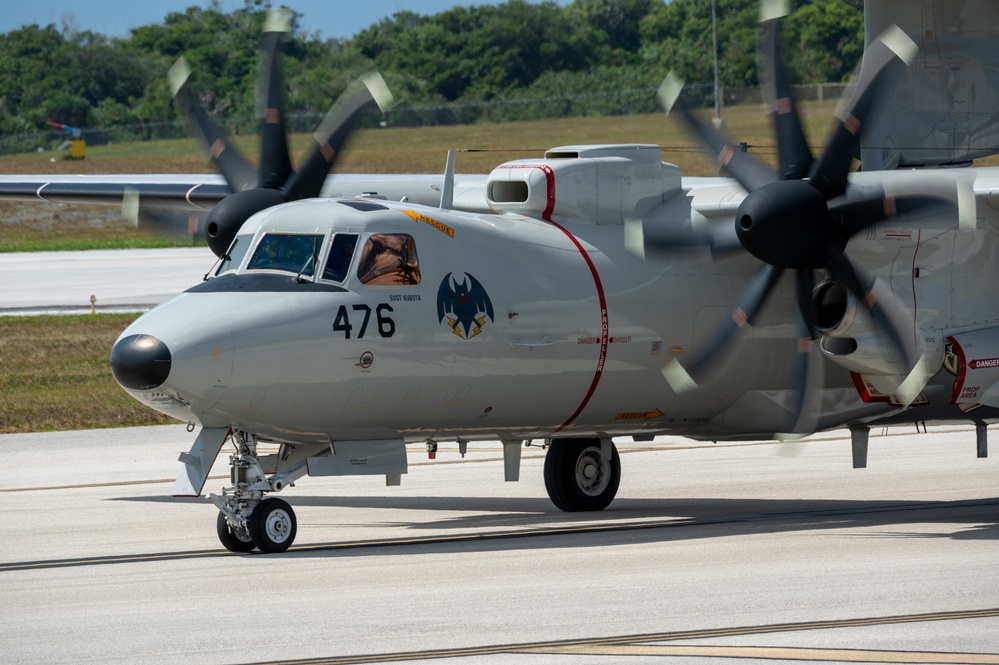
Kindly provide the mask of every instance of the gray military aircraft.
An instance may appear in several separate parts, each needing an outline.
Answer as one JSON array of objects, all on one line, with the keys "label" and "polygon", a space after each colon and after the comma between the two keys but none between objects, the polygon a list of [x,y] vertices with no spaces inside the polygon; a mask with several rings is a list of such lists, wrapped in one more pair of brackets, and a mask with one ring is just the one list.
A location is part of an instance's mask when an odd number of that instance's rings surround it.
[{"label": "gray military aircraft", "polygon": [[777,14],[762,21],[768,93],[780,154],[776,171],[739,150],[685,107],[677,80],[665,81],[659,98],[717,158],[731,178],[683,178],[654,145],[583,145],[552,148],[541,157],[502,163],[487,176],[456,176],[451,158],[443,176],[331,176],[329,171],[362,107],[389,98],[377,75],[346,92],[316,133],[316,148],[296,172],[291,166],[285,139],[279,63],[282,24],[270,22],[263,38],[261,168],[252,169],[194,101],[183,64],[174,69],[174,86],[224,180],[203,177],[23,178],[0,180],[4,198],[114,202],[138,195],[142,207],[207,211],[206,236],[219,261],[210,278],[156,307],[125,329],[111,351],[112,374],[127,392],[150,407],[200,428],[174,489],[176,495],[198,496],[225,441],[233,444],[230,484],[215,495],[218,537],[229,551],[284,552],[296,538],[296,518],[289,503],[272,496],[306,475],[384,475],[394,485],[407,470],[406,444],[499,439],[503,444],[506,479],[517,480],[523,441],[546,439],[545,484],[554,505],[565,511],[601,510],[611,503],[622,473],[613,438],[677,434],[701,440],[765,439],[852,427],[855,464],[863,467],[870,423],[942,420],[975,422],[984,443],[984,424],[999,405],[999,302],[988,269],[999,261],[999,169],[849,171],[881,89],[918,54],[912,39],[895,27],[870,40],[859,77],[823,153],[815,159],[807,146],[777,48]]}]

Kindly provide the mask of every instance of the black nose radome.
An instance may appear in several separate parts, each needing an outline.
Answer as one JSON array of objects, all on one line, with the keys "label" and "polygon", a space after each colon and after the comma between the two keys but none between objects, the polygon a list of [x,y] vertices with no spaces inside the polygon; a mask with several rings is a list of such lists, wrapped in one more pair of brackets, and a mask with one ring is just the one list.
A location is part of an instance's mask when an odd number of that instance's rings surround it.
[{"label": "black nose radome", "polygon": [[171,367],[171,354],[165,343],[155,337],[147,335],[131,335],[119,340],[111,350],[110,362],[113,375],[121,386],[136,390],[149,390],[160,386],[168,377]]}]

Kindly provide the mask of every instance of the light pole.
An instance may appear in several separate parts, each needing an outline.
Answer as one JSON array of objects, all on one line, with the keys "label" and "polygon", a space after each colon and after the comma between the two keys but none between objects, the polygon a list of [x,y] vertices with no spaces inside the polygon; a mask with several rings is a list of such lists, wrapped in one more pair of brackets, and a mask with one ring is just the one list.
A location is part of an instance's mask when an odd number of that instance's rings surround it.
[{"label": "light pole", "polygon": [[720,116],[720,103],[718,65],[718,51],[716,21],[716,0],[711,0],[712,24],[713,51],[714,69],[714,98],[715,116],[713,123],[717,129],[725,125]]}]

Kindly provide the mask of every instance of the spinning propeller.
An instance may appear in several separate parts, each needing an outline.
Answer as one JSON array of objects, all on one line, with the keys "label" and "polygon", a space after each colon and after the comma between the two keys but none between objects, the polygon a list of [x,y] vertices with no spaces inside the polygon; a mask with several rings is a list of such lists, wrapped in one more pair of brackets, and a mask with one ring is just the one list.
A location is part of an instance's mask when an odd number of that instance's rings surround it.
[{"label": "spinning propeller", "polygon": [[[732,313],[686,366],[674,359],[662,371],[675,392],[691,390],[701,382],[740,329],[756,317],[786,270],[795,270],[797,313],[797,357],[795,363],[795,393],[793,433],[814,431],[814,416],[803,415],[808,401],[814,398],[817,383],[810,351],[818,337],[813,296],[815,270],[824,270],[867,310],[896,357],[903,375],[917,365],[874,291],[875,280],[855,267],[844,251],[851,236],[875,224],[941,201],[955,201],[954,182],[945,178],[939,187],[927,189],[925,177],[909,184],[879,185],[872,191],[847,191],[848,175],[854,155],[859,153],[859,133],[870,112],[877,93],[895,67],[908,64],[918,52],[914,43],[897,27],[890,28],[868,47],[852,95],[836,114],[839,120],[823,152],[816,160],[808,148],[777,42],[777,22],[784,12],[763,10],[763,69],[770,77],[763,89],[775,130],[778,148],[778,171],[733,148],[720,133],[697,118],[679,100],[683,83],[672,74],[664,81],[657,96],[667,112],[676,113],[688,129],[748,193],[737,210],[734,227],[693,233],[684,238],[644,230],[644,247],[674,250],[692,245],[709,246],[713,252],[747,251],[763,262],[738,299]],[[912,372],[899,389],[899,397],[907,403],[914,399],[928,378],[922,371]]]},{"label": "spinning propeller", "polygon": [[352,83],[331,108],[314,135],[316,145],[297,173],[292,168],[286,137],[280,68],[280,47],[289,26],[286,11],[269,11],[261,42],[261,63],[258,88],[264,96],[260,112],[261,142],[259,168],[254,169],[229,141],[191,92],[188,83],[191,71],[183,57],[171,68],[169,76],[176,100],[188,111],[191,123],[208,153],[211,160],[234,192],[213,207],[205,223],[206,238],[212,251],[221,258],[244,222],[255,213],[275,205],[299,199],[317,197],[325,180],[361,113],[369,104],[376,103],[383,111],[392,104],[392,96],[380,75],[373,72]]}]

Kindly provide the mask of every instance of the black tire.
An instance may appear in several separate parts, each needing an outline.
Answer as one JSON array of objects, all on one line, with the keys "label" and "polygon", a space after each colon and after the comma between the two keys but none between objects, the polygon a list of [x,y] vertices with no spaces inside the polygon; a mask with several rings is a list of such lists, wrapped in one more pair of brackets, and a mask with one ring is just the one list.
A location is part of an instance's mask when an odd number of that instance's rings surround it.
[{"label": "black tire", "polygon": [[261,552],[268,553],[280,553],[288,549],[294,541],[297,531],[297,520],[291,506],[285,501],[275,498],[269,498],[263,500],[255,507],[248,520],[248,528],[252,541]]},{"label": "black tire", "polygon": [[602,459],[600,439],[561,439],[552,442],[546,455],[544,469],[544,477],[547,492],[554,505],[565,512],[596,511],[606,508],[616,495],[620,481],[620,460],[615,446],[611,443],[611,458],[608,462]]},{"label": "black tire", "polygon": [[238,553],[247,553],[253,551],[256,546],[247,533],[245,536],[246,540],[243,539],[238,532],[234,532],[226,519],[224,514],[220,512],[217,519],[217,533],[220,541],[227,550]]}]

